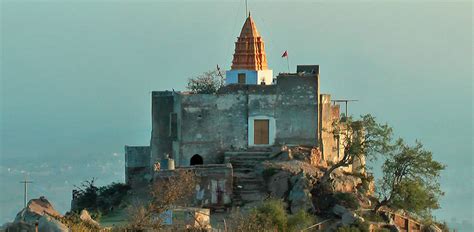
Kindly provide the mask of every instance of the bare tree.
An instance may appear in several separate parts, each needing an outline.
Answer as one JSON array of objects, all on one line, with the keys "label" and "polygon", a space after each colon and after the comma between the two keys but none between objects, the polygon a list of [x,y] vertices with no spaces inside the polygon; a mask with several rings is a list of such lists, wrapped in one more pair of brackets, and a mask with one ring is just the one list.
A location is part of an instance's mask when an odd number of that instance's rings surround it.
[{"label": "bare tree", "polygon": [[217,93],[217,92],[224,84],[224,77],[220,71],[221,70],[211,70],[213,71],[208,71],[198,76],[188,79],[188,83],[186,88],[193,93],[204,94],[208,94]]},{"label": "bare tree", "polygon": [[130,221],[129,228],[134,231],[138,231],[146,229],[158,229],[162,228],[163,218],[162,217],[163,213],[172,207],[188,199],[194,191],[196,181],[196,177],[194,171],[184,170],[176,170],[171,176],[158,179],[155,182],[152,186],[150,192],[150,201],[144,205],[139,203],[131,206],[129,210]]}]

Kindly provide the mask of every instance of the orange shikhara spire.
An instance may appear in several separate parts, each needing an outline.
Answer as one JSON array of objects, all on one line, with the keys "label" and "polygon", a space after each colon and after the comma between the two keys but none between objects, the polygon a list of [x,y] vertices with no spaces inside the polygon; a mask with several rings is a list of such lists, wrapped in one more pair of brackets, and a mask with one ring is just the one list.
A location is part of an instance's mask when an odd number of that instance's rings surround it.
[{"label": "orange shikhara spire", "polygon": [[237,40],[235,44],[235,51],[232,63],[231,70],[243,69],[248,70],[268,70],[264,46],[264,43],[262,39],[257,30],[255,23],[252,18],[249,13],[249,15],[244,24],[240,35]]}]

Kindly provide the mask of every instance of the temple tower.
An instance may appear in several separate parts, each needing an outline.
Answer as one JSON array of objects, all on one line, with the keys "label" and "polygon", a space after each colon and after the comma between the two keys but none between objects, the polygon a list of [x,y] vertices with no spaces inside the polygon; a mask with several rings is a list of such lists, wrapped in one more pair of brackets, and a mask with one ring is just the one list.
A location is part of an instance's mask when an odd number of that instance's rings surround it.
[{"label": "temple tower", "polygon": [[242,28],[240,35],[235,43],[235,50],[232,63],[231,70],[226,72],[226,84],[262,84],[269,85],[273,83],[273,71],[268,69],[264,45],[263,39],[258,32],[255,23],[250,14],[249,14]]}]

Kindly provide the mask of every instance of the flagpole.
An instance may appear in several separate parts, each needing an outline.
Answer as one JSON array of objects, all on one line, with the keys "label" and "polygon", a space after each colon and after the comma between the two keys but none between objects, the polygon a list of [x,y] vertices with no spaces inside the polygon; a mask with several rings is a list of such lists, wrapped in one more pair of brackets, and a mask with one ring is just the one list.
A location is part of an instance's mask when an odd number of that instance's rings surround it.
[{"label": "flagpole", "polygon": [[289,59],[289,58],[288,54],[286,57],[287,59],[288,73],[290,73]]}]

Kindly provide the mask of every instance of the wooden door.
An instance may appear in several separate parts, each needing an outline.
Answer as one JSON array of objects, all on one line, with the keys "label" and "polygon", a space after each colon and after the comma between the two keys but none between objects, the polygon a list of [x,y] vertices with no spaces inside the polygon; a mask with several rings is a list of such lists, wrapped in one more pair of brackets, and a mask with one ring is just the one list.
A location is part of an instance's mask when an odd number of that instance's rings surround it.
[{"label": "wooden door", "polygon": [[269,120],[254,120],[254,144],[269,144]]}]

